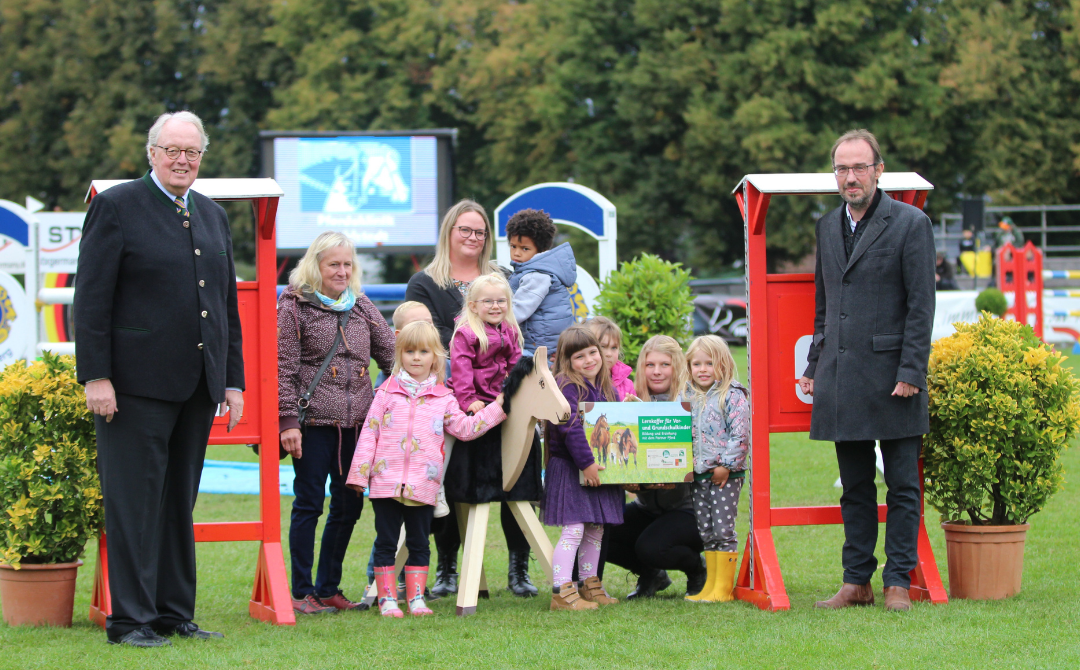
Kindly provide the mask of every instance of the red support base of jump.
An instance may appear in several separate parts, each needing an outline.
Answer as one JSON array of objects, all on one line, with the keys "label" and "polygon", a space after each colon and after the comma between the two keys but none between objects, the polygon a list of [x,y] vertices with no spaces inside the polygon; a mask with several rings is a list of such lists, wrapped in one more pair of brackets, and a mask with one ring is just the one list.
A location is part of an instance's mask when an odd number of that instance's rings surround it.
[{"label": "red support base of jump", "polygon": [[282,547],[280,543],[264,543],[260,546],[255,581],[249,606],[250,617],[280,625],[295,625],[295,618],[284,565]]},{"label": "red support base of jump", "polygon": [[91,599],[89,618],[92,622],[104,628],[106,624],[107,617],[111,614],[111,599],[107,577],[108,573],[108,562],[107,549],[104,532],[99,538],[99,553]]},{"label": "red support base of jump", "polygon": [[[735,599],[751,603],[765,611],[785,611],[790,609],[790,605],[779,566],[771,529],[763,528],[752,532],[750,541],[746,544],[742,563],[734,592]],[[753,579],[751,579],[750,568],[751,560],[753,565]]]}]

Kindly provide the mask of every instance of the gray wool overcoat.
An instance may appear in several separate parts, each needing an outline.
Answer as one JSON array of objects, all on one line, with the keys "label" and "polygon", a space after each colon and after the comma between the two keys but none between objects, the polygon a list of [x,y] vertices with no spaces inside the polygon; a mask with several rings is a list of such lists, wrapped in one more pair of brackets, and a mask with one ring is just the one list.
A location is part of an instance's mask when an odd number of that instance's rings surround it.
[{"label": "gray wool overcoat", "polygon": [[[814,333],[805,376],[815,380],[810,435],[813,440],[840,441],[896,439],[926,434],[929,426],[926,380],[935,307],[935,247],[930,219],[920,209],[892,199],[885,193],[849,259],[845,260],[842,225],[848,225],[842,206],[821,217],[816,224],[816,307]],[[918,386],[920,392],[908,398],[891,395],[898,381]]]}]

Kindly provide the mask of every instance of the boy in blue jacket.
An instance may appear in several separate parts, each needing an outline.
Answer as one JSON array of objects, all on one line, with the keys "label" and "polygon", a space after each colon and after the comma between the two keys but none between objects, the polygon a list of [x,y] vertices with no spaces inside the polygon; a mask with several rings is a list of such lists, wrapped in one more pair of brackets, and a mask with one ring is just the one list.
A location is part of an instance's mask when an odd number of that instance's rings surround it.
[{"label": "boy in blue jacket", "polygon": [[568,242],[551,249],[557,230],[549,215],[542,210],[526,209],[515,213],[507,223],[507,235],[514,271],[509,280],[510,286],[514,292],[513,301],[514,314],[522,330],[525,355],[532,355],[537,346],[546,346],[550,355],[554,355],[558,338],[564,330],[575,322],[569,290],[576,282],[577,270],[576,261],[571,247]]}]

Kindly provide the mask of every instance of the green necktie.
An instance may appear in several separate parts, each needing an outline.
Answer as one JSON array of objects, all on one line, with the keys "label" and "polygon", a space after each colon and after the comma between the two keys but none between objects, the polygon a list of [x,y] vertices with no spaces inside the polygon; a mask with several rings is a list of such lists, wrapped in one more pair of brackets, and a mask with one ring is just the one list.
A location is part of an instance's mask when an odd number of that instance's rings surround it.
[{"label": "green necktie", "polygon": [[190,214],[184,203],[183,199],[181,197],[177,196],[174,201],[177,206],[177,213],[182,215],[186,218],[190,218]]}]

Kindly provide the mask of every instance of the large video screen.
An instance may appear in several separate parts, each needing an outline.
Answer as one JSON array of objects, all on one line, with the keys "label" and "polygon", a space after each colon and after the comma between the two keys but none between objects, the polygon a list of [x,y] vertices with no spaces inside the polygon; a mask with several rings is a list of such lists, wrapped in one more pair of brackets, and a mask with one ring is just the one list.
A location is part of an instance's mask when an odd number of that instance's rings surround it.
[{"label": "large video screen", "polygon": [[352,238],[358,248],[415,248],[435,245],[440,213],[440,185],[449,175],[440,175],[439,137],[431,136],[373,136],[342,135],[328,136],[272,137],[272,174],[285,193],[277,211],[277,245],[279,249],[306,249],[319,233],[331,230],[342,232]]}]

